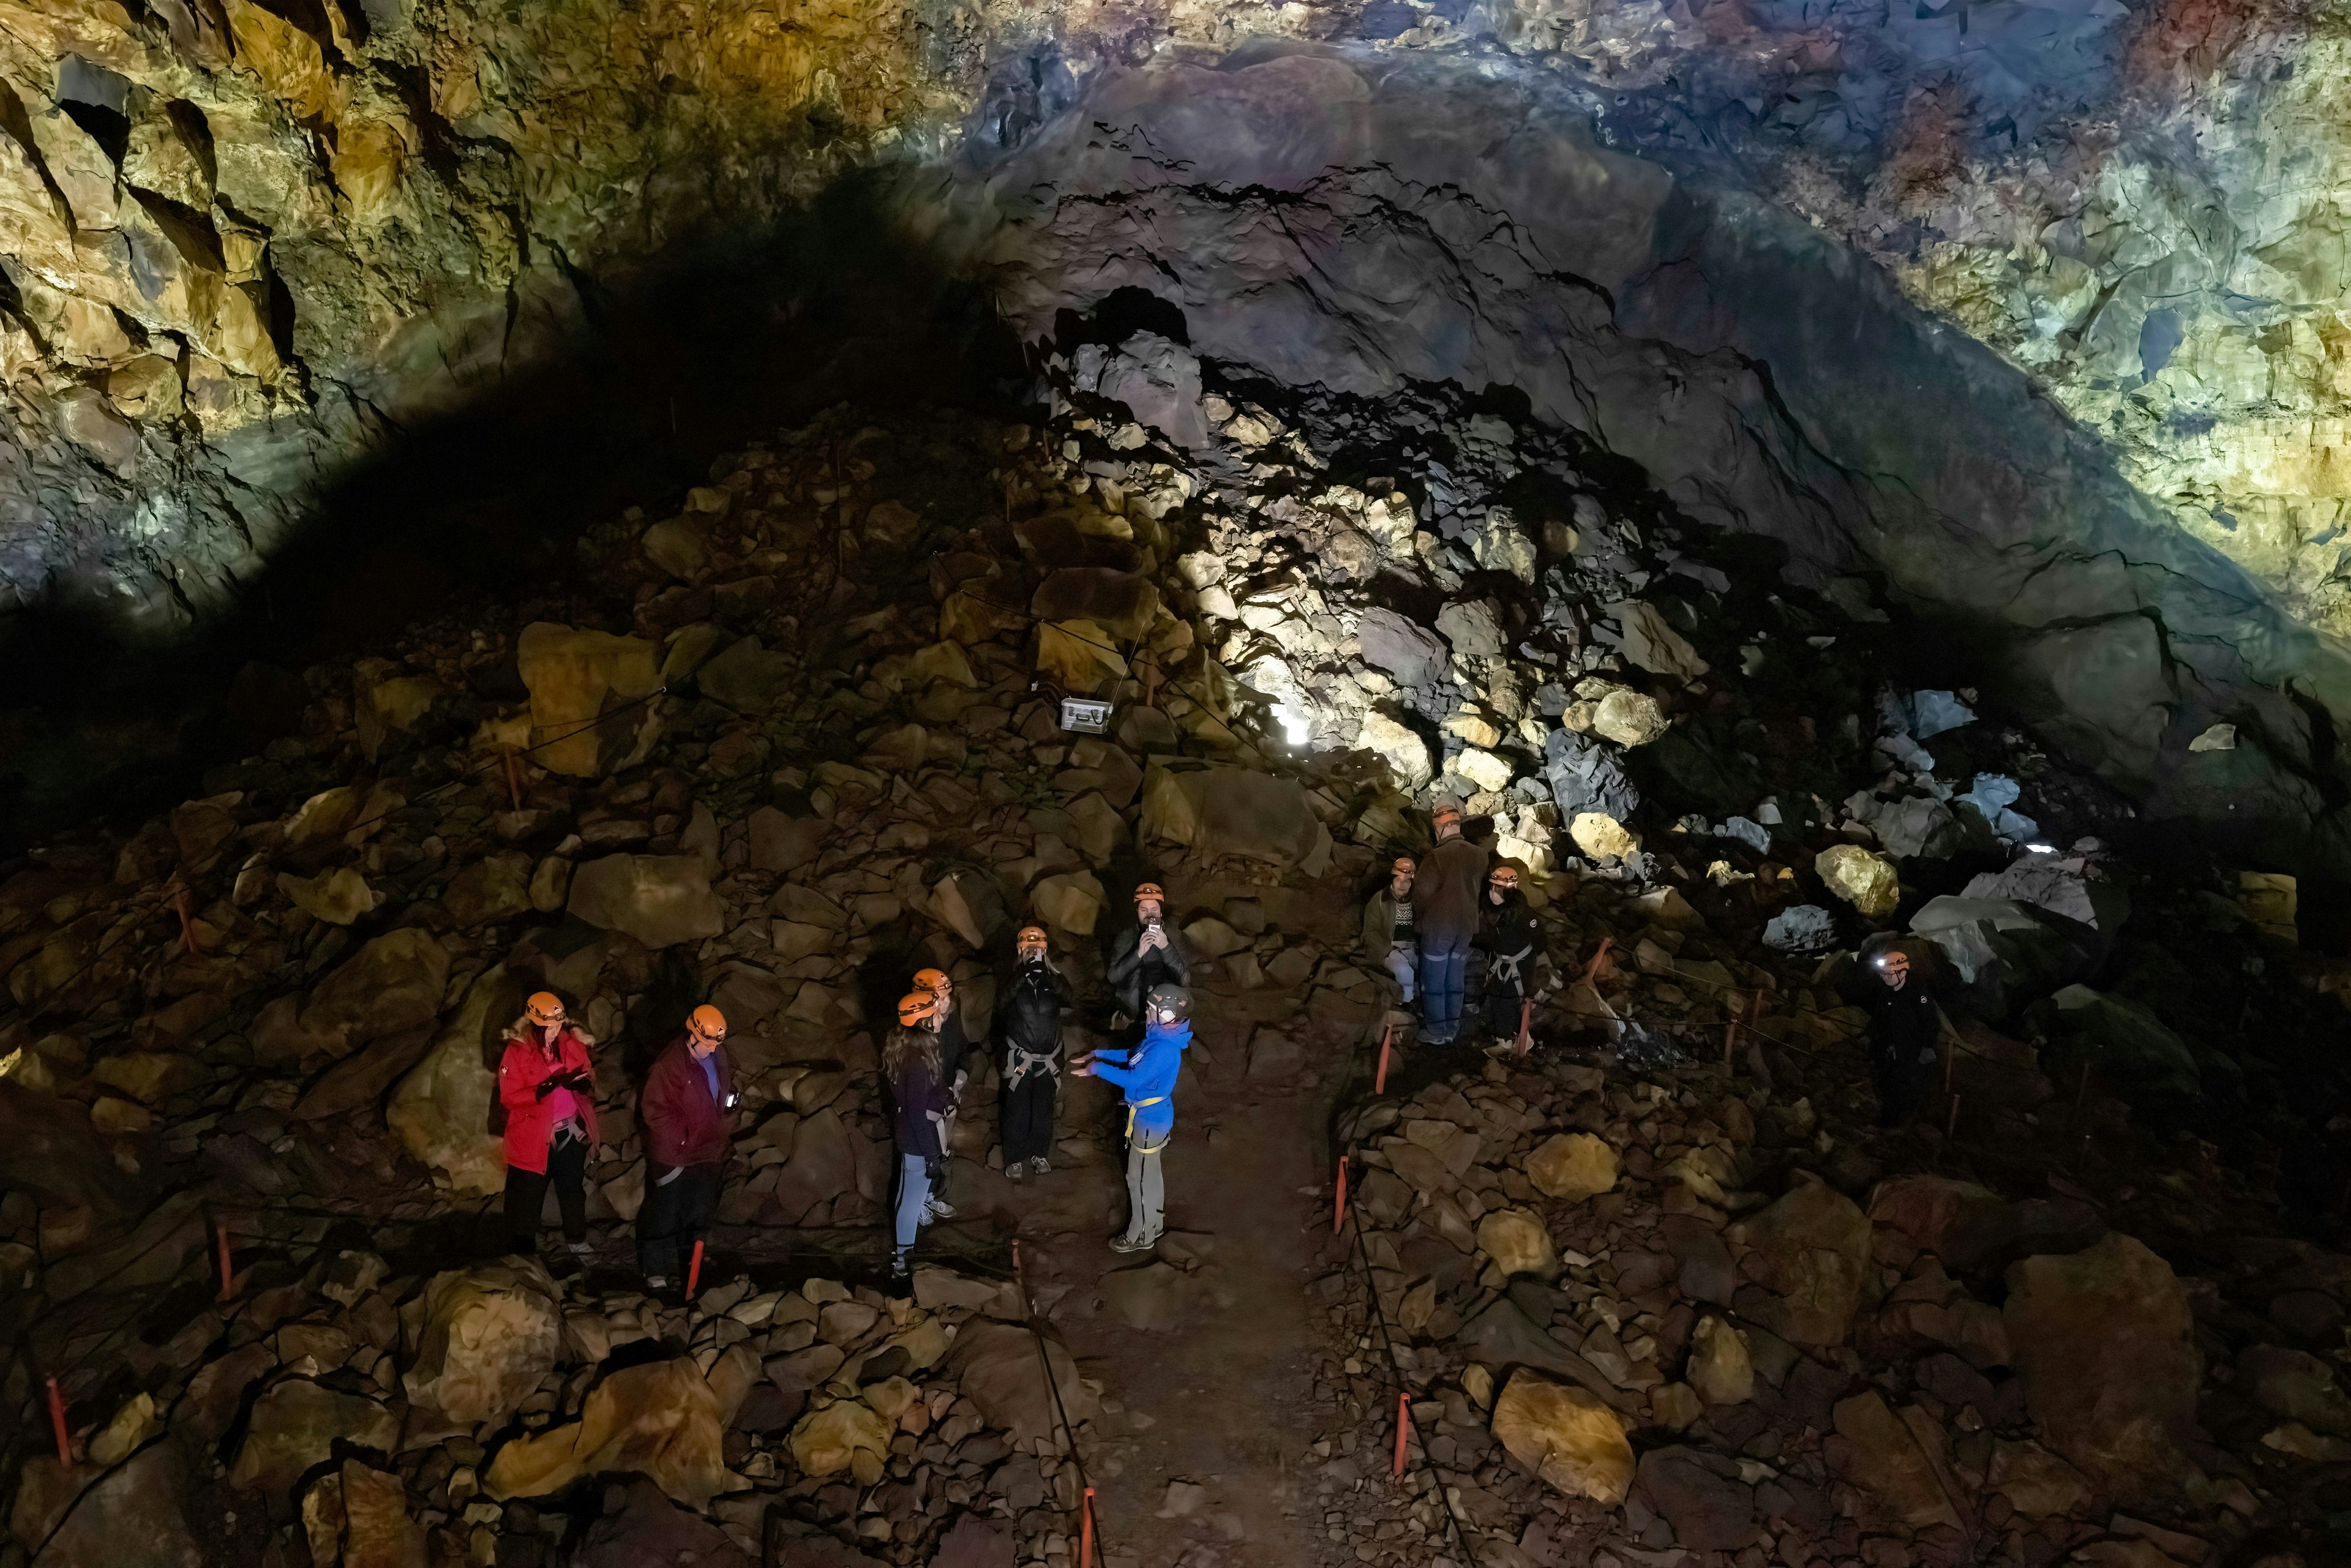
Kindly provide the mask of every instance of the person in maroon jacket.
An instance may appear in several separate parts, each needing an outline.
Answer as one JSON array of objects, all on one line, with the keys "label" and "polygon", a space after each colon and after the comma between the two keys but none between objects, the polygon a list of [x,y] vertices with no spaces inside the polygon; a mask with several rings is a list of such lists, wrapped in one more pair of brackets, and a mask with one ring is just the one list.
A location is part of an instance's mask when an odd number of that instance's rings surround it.
[{"label": "person in maroon jacket", "polygon": [[728,1116],[737,1101],[729,1059],[723,1046],[728,1026],[719,1009],[706,1004],[694,1009],[684,1029],[654,1062],[640,1103],[647,1165],[643,1201],[637,1222],[639,1264],[650,1289],[665,1290],[706,1228],[716,1206],[731,1134]]},{"label": "person in maroon jacket", "polygon": [[535,1255],[548,1188],[555,1188],[569,1250],[580,1257],[589,1254],[584,1175],[587,1161],[599,1141],[591,1064],[587,1051],[593,1038],[569,1023],[561,999],[549,991],[529,997],[524,1015],[509,1030],[498,1073],[499,1102],[505,1112],[506,1215],[514,1251]]}]

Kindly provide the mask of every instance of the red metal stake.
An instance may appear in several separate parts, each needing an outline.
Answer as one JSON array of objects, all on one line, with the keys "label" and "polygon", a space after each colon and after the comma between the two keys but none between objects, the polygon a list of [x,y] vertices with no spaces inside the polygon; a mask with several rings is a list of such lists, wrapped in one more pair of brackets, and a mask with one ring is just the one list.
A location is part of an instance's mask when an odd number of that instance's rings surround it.
[{"label": "red metal stake", "polygon": [[1094,1540],[1093,1500],[1096,1490],[1090,1485],[1085,1488],[1081,1507],[1080,1568],[1092,1568]]},{"label": "red metal stake", "polygon": [[1613,936],[1604,936],[1598,950],[1587,965],[1582,981],[1587,985],[1595,985],[1599,977],[1605,973],[1614,941]]},{"label": "red metal stake", "polygon": [[1948,1142],[1955,1134],[1956,1124],[1959,1110],[1960,1097],[1956,1093],[1951,1096],[1950,1109],[1947,1124],[1946,1137]]},{"label": "red metal stake", "polygon": [[1520,1025],[1516,1040],[1516,1055],[1524,1056],[1530,1052],[1531,1045],[1531,996],[1522,997]]},{"label": "red metal stake", "polygon": [[50,1375],[46,1379],[47,1400],[60,1467],[69,1472],[73,1467],[73,1458],[65,1406],[56,1376]]},{"label": "red metal stake", "polygon": [[218,1301],[226,1302],[234,1298],[234,1279],[230,1241],[225,1219],[216,1218],[214,1221],[215,1239],[220,1275]]},{"label": "red metal stake", "polygon": [[1408,1405],[1408,1394],[1400,1393],[1392,1478],[1399,1479],[1405,1471],[1407,1436],[1410,1423]]},{"label": "red metal stake", "polygon": [[705,1242],[698,1239],[694,1247],[685,1294],[688,1300],[692,1299],[696,1291],[699,1272],[704,1258]]},{"label": "red metal stake", "polygon": [[203,948],[195,933],[190,905],[190,894],[184,885],[173,889],[173,906],[180,919],[183,949],[190,956],[203,956]]},{"label": "red metal stake", "polygon": [[1384,1082],[1390,1063],[1393,1035],[1393,1025],[1384,1029],[1375,1078],[1374,1095],[1384,1094]]},{"label": "red metal stake", "polygon": [[520,811],[519,780],[514,751],[510,747],[502,747],[502,764],[510,799],[510,810]]},{"label": "red metal stake", "polygon": [[1333,1225],[1333,1235],[1339,1234],[1343,1221],[1346,1206],[1347,1178],[1349,1159],[1343,1153],[1339,1161]]}]

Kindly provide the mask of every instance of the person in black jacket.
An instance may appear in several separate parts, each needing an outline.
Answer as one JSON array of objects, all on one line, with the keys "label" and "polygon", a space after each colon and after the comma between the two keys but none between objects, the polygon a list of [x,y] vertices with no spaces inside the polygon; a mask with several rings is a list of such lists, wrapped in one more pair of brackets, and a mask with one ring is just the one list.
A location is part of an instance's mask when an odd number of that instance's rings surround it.
[{"label": "person in black jacket", "polygon": [[913,988],[934,995],[936,1004],[925,1026],[937,1036],[940,1080],[946,1099],[946,1124],[941,1135],[941,1151],[931,1168],[925,1222],[954,1218],[956,1209],[943,1197],[947,1175],[946,1166],[952,1156],[952,1136],[956,1116],[969,1076],[968,1059],[972,1045],[955,1003],[952,979],[945,970],[925,967],[912,977]]},{"label": "person in black jacket", "polygon": [[1186,988],[1189,984],[1189,961],[1179,937],[1165,922],[1165,893],[1158,883],[1145,882],[1135,889],[1136,923],[1115,938],[1107,969],[1109,983],[1117,990],[1126,1019],[1140,1019],[1144,998],[1151,988],[1164,984]]},{"label": "person in black jacket", "polygon": [[1872,1064],[1880,1107],[1879,1126],[1898,1128],[1912,1120],[1926,1096],[1929,1065],[1936,1061],[1938,1040],[1946,1027],[1937,999],[1937,976],[1892,934],[1880,934],[1865,944],[1843,989],[1847,998],[1869,1013]]},{"label": "person in black jacket", "polygon": [[1018,968],[1000,1005],[998,1031],[1003,1041],[999,1102],[1001,1143],[1005,1175],[1013,1181],[1048,1173],[1061,1073],[1062,1013],[1069,1002],[1068,991],[1050,963],[1047,932],[1041,925],[1024,925],[1016,936]]},{"label": "person in black jacket", "polygon": [[1486,1025],[1494,1040],[1517,1042],[1522,1051],[1527,1043],[1521,1031],[1526,998],[1531,994],[1536,963],[1542,952],[1541,925],[1520,890],[1519,871],[1507,863],[1497,865],[1489,875],[1485,903],[1480,911],[1479,947],[1486,956],[1483,998]]},{"label": "person in black jacket", "polygon": [[938,1005],[935,993],[919,989],[900,999],[898,1026],[887,1038],[880,1061],[890,1101],[898,1161],[893,1207],[894,1224],[892,1276],[893,1288],[904,1289],[910,1281],[910,1254],[921,1226],[931,1218],[927,1207],[932,1166],[942,1155],[948,1102],[942,1081],[938,1036],[931,1022]]}]

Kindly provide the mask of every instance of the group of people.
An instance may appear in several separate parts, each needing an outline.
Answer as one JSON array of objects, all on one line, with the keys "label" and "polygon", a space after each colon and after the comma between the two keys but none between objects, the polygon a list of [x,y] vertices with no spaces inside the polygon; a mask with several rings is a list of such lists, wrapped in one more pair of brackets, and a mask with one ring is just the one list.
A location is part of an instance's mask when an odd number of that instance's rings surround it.
[{"label": "group of people", "polygon": [[[1526,1044],[1536,961],[1542,956],[1541,926],[1524,896],[1518,870],[1464,836],[1460,807],[1443,801],[1432,814],[1435,845],[1422,862],[1408,855],[1395,857],[1387,883],[1365,902],[1361,939],[1363,956],[1386,969],[1403,1006],[1419,1002],[1420,1037],[1425,1043],[1449,1046],[1461,1039],[1466,1026],[1475,1037]],[[1474,989],[1479,1004],[1474,1016],[1468,1003]]]},{"label": "group of people", "polygon": [[[1191,1036],[1190,956],[1166,921],[1165,890],[1146,882],[1134,890],[1134,919],[1112,941],[1106,973],[1122,1009],[1112,1029],[1127,1045],[1066,1057],[1063,1025],[1072,1001],[1041,925],[1023,925],[1015,936],[1013,970],[997,1005],[1000,1139],[1005,1176],[1018,1183],[1050,1172],[1062,1073],[1098,1078],[1118,1088],[1124,1100],[1129,1223],[1110,1246],[1125,1253],[1155,1248],[1165,1226],[1164,1154],[1174,1129],[1172,1095]],[[1464,1033],[1526,1049],[1535,966],[1543,955],[1541,926],[1520,886],[1520,872],[1464,835],[1461,808],[1444,802],[1433,812],[1434,846],[1423,860],[1400,855],[1364,908],[1364,956],[1384,967],[1405,1006],[1418,1001],[1424,1042],[1450,1045]],[[508,1032],[496,1090],[507,1167],[505,1213],[515,1249],[534,1252],[549,1191],[553,1190],[569,1250],[588,1255],[584,1168],[598,1142],[590,1036],[569,1019],[558,996],[537,992]],[[737,1097],[720,1009],[697,1006],[653,1066],[639,1103],[646,1165],[636,1228],[638,1262],[650,1289],[667,1290],[713,1218]],[[955,1215],[941,1191],[973,1049],[946,971],[916,970],[880,1054],[896,1152],[891,1214],[893,1281],[904,1285],[921,1227]],[[1927,1068],[1950,1028],[1937,1005],[1935,979],[1897,940],[1872,939],[1842,988],[1872,1015],[1873,1057],[1884,1124],[1907,1122],[1924,1098]]]},{"label": "group of people", "polygon": [[[1165,890],[1148,882],[1135,889],[1134,924],[1114,941],[1107,974],[1123,1009],[1113,1027],[1133,1043],[1066,1057],[1062,1026],[1072,1001],[1041,925],[1023,925],[1016,935],[1014,969],[998,1004],[1000,1140],[1006,1176],[1016,1183],[1049,1173],[1063,1071],[1115,1085],[1124,1097],[1130,1221],[1110,1246],[1124,1253],[1150,1250],[1165,1230],[1165,1183],[1161,1157],[1174,1129],[1172,1094],[1191,1035],[1190,960],[1178,936],[1166,927]],[[506,1221],[514,1250],[535,1253],[548,1193],[555,1194],[567,1248],[577,1256],[590,1255],[584,1170],[599,1141],[590,1034],[572,1021],[556,994],[537,992],[507,1032],[496,1084],[507,1167]],[[636,1220],[638,1264],[649,1289],[664,1291],[678,1281],[716,1211],[737,1098],[723,1013],[707,1004],[695,1008],[650,1071],[639,1105],[645,1154],[643,1198]],[[906,1284],[912,1250],[923,1225],[955,1216],[941,1190],[973,1048],[947,972],[928,967],[915,971],[879,1055],[896,1152],[891,1207],[893,1281]]]}]

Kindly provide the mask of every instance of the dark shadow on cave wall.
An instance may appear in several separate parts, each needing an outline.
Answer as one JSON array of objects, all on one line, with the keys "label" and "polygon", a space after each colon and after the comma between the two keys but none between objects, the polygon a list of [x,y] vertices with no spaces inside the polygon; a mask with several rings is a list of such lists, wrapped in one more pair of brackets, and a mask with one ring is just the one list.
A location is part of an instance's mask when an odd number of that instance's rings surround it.
[{"label": "dark shadow on cave wall", "polygon": [[1006,407],[1022,384],[1020,351],[979,289],[947,275],[891,228],[867,180],[851,179],[774,229],[684,259],[627,290],[588,299],[589,329],[573,353],[507,381],[458,413],[420,428],[334,485],[233,613],[177,647],[127,648],[88,616],[36,609],[0,629],[0,862],[21,852],[26,838],[98,818],[132,821],[199,792],[204,768],[254,752],[271,737],[227,695],[241,669],[256,661],[286,672],[390,645],[406,625],[577,577],[573,537],[635,504],[658,516],[707,475],[711,460],[840,402]]}]

